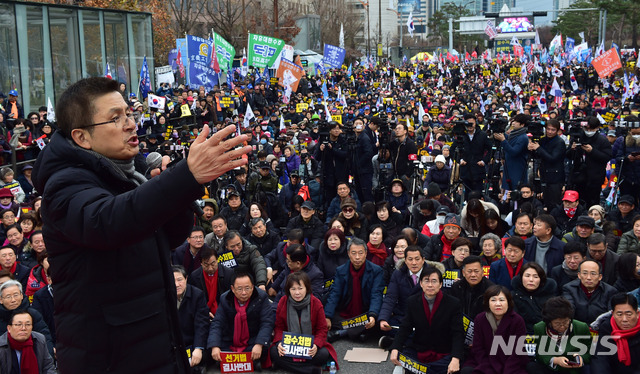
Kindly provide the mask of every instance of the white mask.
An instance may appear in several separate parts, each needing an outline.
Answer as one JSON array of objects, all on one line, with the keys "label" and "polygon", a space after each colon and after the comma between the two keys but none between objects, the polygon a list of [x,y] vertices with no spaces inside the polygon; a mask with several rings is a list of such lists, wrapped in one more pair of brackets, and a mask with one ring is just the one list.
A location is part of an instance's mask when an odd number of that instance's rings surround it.
[{"label": "white mask", "polygon": [[597,130],[593,130],[595,131],[584,131],[586,136],[589,137],[591,137],[597,133]]},{"label": "white mask", "polygon": [[436,221],[438,225],[442,225],[446,222],[445,221],[446,216],[440,216],[440,215],[436,217]]}]

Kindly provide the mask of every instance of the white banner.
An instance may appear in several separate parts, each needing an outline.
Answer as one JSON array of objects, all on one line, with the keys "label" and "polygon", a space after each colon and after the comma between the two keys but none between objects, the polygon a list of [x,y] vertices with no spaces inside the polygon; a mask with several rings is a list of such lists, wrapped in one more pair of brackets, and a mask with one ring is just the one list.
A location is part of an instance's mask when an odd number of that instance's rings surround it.
[{"label": "white banner", "polygon": [[168,83],[172,85],[172,88],[175,81],[174,75],[170,65],[165,65],[167,66],[155,67],[156,83],[158,86],[162,83]]}]

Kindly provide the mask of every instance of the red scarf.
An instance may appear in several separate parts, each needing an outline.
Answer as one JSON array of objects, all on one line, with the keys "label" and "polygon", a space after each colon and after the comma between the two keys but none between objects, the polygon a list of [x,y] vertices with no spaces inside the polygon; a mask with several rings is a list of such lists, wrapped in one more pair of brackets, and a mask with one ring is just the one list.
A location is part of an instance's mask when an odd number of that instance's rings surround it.
[{"label": "red scarf", "polygon": [[7,338],[9,343],[10,348],[15,351],[21,351],[20,368],[20,374],[39,374],[39,369],[37,359],[35,352],[33,348],[34,343],[31,335],[27,340],[23,342],[19,342],[12,338],[10,334],[7,334]]},{"label": "red scarf", "polygon": [[203,275],[205,282],[206,289],[208,296],[208,300],[207,304],[212,314],[215,314],[218,306],[217,299],[218,277],[218,270],[211,276],[206,273],[203,268]]},{"label": "red scarf", "polygon": [[[14,262],[13,266],[9,269],[9,271],[11,274],[15,274],[18,262],[16,262],[18,261]],[[0,267],[1,269],[1,265]]]},{"label": "red scarf", "polygon": [[[423,293],[422,298],[424,312],[430,326],[432,323],[433,317],[435,314],[443,297],[442,291],[439,291],[435,298],[432,310],[430,310],[427,300]],[[447,353],[440,353],[430,350],[426,350],[428,351],[418,352],[418,359],[419,361],[428,363],[437,361],[446,356],[447,356]]]},{"label": "red scarf", "polygon": [[242,307],[234,296],[234,301],[236,312],[234,320],[234,327],[233,342],[230,348],[234,352],[243,352],[246,347],[247,347],[249,338],[249,331],[246,312],[249,302],[248,300]]},{"label": "red scarf", "polygon": [[368,259],[376,265],[383,266],[388,254],[387,255],[387,250],[385,244],[381,242],[379,246],[375,247],[374,245],[367,241],[367,246],[369,257]]},{"label": "red scarf", "polygon": [[443,234],[441,238],[442,243],[444,244],[443,247],[440,262],[442,262],[448,258],[452,256],[451,249],[451,245],[453,241],[446,238],[444,234]]},{"label": "red scarf", "polygon": [[509,263],[507,259],[505,257],[506,266],[509,273],[510,279],[513,279],[514,276],[520,273],[521,268],[523,264],[523,259],[521,259],[518,263],[516,268],[514,272],[513,266]]},{"label": "red scarf", "polygon": [[355,270],[349,262],[349,269],[352,280],[352,286],[351,284],[352,294],[351,301],[344,310],[340,313],[341,317],[345,318],[351,318],[356,316],[362,314],[363,305],[362,294],[362,286],[361,281],[364,274],[366,263],[362,265],[359,270]]},{"label": "red scarf", "polygon": [[620,337],[620,339],[616,339],[617,351],[618,356],[618,360],[626,366],[631,366],[631,357],[628,342],[628,338],[633,336],[637,334],[640,330],[640,319],[634,327],[628,330],[621,330],[617,325],[613,316],[611,316],[610,322],[612,327],[612,331],[611,335],[614,337]]}]

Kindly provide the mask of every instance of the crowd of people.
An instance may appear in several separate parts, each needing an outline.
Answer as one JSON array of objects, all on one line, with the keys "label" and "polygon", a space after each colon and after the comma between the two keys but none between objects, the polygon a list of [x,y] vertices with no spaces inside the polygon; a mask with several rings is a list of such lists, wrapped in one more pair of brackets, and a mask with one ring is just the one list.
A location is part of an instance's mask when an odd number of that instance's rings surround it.
[{"label": "crowd of people", "polygon": [[[165,108],[156,109],[121,85],[119,91],[128,108],[126,116],[135,122],[140,147],[130,174],[153,178],[150,156],[154,151],[177,162],[188,157],[205,125],[217,132],[234,123],[237,135],[246,135],[247,162],[207,184],[191,212],[168,222],[190,230],[189,235],[177,241],[155,237],[170,249],[179,327],[194,372],[221,360],[221,352],[249,352],[256,368],[274,367],[293,372],[318,372],[340,362],[331,343],[340,339],[366,341],[390,351],[390,360],[400,368],[408,357],[436,373],[537,373],[556,372],[632,373],[640,371],[640,213],[640,133],[638,80],[627,90],[620,75],[600,79],[593,68],[582,65],[534,69],[523,79],[518,61],[461,65],[440,60],[397,66],[383,65],[331,70],[325,77],[304,76],[291,98],[277,85],[263,80],[259,70],[213,89],[160,86],[156,93],[168,99]],[[42,229],[50,225],[41,213],[40,204],[54,206],[31,179],[32,165],[25,165],[17,179],[9,166],[0,170],[0,333],[0,368],[38,364],[41,372],[53,372],[57,335],[70,340],[69,323],[54,323],[55,273],[52,281]],[[61,131],[42,111],[24,116],[14,89],[0,114],[1,141],[8,142],[16,128],[26,144]],[[282,341],[284,332],[314,336],[308,359],[289,358]],[[137,302],[130,305],[152,314],[157,295],[127,291]],[[495,345],[513,337],[527,340],[525,353]],[[121,259],[105,251],[93,261],[147,261],[140,258]],[[116,314],[109,323],[119,328],[134,321]],[[554,80],[562,91],[547,102]],[[75,193],[54,185],[58,198]],[[69,279],[73,269],[57,270]],[[191,179],[184,186],[197,195]],[[244,121],[247,108],[256,118]],[[105,211],[96,211],[97,226]],[[32,349],[23,345],[33,335]],[[41,157],[40,174],[48,167]],[[177,170],[173,178],[187,178]],[[161,197],[162,190],[147,191]],[[72,138],[81,147],[83,138]]]}]

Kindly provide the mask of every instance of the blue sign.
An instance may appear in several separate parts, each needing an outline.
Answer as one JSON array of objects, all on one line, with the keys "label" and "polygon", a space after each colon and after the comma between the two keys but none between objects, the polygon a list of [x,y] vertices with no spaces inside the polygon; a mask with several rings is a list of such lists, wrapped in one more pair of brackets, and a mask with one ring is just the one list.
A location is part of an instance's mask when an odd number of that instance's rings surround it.
[{"label": "blue sign", "polygon": [[345,49],[336,46],[325,44],[324,47],[324,53],[323,60],[325,65],[334,68],[339,68],[342,66],[346,53]]},{"label": "blue sign", "polygon": [[176,48],[173,49],[172,48],[168,54],[168,60],[169,66],[170,64],[174,73],[178,70],[176,69],[178,69],[176,60],[177,58],[178,49]]},{"label": "blue sign", "polygon": [[210,66],[211,52],[213,45],[212,41],[197,36],[187,35],[187,43],[189,67],[189,83],[191,87],[196,87],[203,86],[208,90],[212,89],[215,84],[216,79],[216,75],[214,71]]},{"label": "blue sign", "polygon": [[575,41],[573,38],[567,37],[566,39],[565,48],[565,52],[569,53],[573,50],[575,45]]}]

